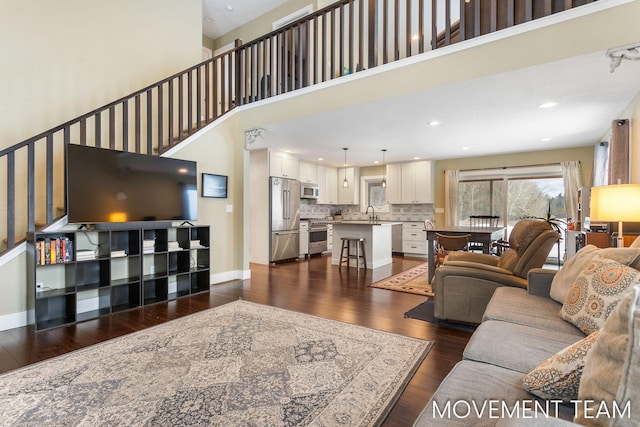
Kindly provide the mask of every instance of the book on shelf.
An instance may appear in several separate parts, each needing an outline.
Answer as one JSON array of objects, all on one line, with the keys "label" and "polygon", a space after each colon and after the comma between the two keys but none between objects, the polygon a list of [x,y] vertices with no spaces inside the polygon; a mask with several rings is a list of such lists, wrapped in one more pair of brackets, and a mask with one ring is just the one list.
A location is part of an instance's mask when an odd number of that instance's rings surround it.
[{"label": "book on shelf", "polygon": [[79,261],[96,259],[96,255],[94,250],[87,249],[83,249],[81,250],[77,250],[76,255],[76,259]]},{"label": "book on shelf", "polygon": [[177,241],[172,241],[168,242],[168,251],[178,251],[182,249]]},{"label": "book on shelf", "polygon": [[155,239],[144,239],[143,242],[143,253],[146,254],[154,253],[155,251]]},{"label": "book on shelf", "polygon": [[119,257],[123,257],[127,256],[125,250],[112,250],[111,253],[111,257],[114,258]]},{"label": "book on shelf", "polygon": [[202,248],[205,246],[201,245],[201,244],[200,240],[191,240],[190,243],[190,248],[193,249],[198,248]]},{"label": "book on shelf", "polygon": [[72,261],[73,247],[72,241],[67,237],[47,237],[38,239],[35,244],[36,256],[36,265],[45,265],[63,263],[67,263]]}]

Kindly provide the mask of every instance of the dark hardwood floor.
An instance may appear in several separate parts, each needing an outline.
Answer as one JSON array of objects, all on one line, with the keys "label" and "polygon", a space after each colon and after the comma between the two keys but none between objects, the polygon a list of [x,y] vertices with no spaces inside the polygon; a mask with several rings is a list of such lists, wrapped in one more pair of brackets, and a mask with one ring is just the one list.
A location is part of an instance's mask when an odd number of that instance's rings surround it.
[{"label": "dark hardwood floor", "polygon": [[28,326],[0,332],[0,373],[9,371],[173,319],[240,299],[283,308],[426,340],[434,340],[435,344],[400,397],[385,422],[384,426],[406,426],[411,425],[447,373],[462,357],[462,353],[471,333],[441,327],[422,321],[404,318],[404,313],[425,300],[423,296],[372,288],[369,284],[412,267],[424,261],[419,259],[396,257],[391,265],[374,270],[339,269],[331,265],[329,256],[316,257],[309,260],[279,264],[273,266],[251,265],[252,278],[244,281],[235,281],[213,286],[210,292],[128,311],[66,327],[61,327],[36,333]]}]

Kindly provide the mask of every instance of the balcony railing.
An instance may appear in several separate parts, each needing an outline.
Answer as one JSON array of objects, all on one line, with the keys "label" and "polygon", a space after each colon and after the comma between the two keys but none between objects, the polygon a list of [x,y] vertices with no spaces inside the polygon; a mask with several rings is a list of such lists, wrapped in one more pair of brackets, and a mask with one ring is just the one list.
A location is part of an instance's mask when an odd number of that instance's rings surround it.
[{"label": "balcony railing", "polygon": [[235,48],[109,104],[0,151],[0,174],[6,174],[6,185],[0,197],[0,236],[5,236],[0,251],[13,248],[28,233],[65,215],[65,176],[64,147],[71,143],[155,155],[159,155],[237,106],[243,105],[368,69],[592,2],[586,0],[343,0],[245,44],[237,42]]}]

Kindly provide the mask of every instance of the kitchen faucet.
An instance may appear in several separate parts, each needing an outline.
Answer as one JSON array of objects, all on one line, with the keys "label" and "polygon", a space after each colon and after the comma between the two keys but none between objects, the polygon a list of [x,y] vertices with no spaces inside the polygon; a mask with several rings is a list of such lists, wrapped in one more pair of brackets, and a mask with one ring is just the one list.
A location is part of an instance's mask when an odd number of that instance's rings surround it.
[{"label": "kitchen faucet", "polygon": [[372,211],[372,215],[369,216],[369,220],[371,221],[375,221],[377,218],[375,215],[375,209],[372,205],[368,205],[366,210],[365,214],[369,214],[368,213],[370,207]]}]

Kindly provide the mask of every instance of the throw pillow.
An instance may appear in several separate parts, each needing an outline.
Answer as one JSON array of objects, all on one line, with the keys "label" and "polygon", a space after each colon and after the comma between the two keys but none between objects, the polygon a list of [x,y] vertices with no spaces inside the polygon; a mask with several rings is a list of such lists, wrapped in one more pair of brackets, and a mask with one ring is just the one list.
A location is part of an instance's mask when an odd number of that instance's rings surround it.
[{"label": "throw pillow", "polygon": [[561,304],[565,301],[571,288],[579,275],[598,252],[599,248],[593,245],[587,245],[579,250],[576,254],[567,260],[559,271],[554,275],[550,290],[550,297]]},{"label": "throw pillow", "polygon": [[607,259],[610,259],[637,269],[640,264],[640,248],[598,248],[593,245],[587,245],[579,250],[575,255],[567,260],[559,271],[555,275],[551,284],[550,295],[552,299],[561,304],[565,302],[571,288],[575,282],[578,276],[592,259],[597,255]]},{"label": "throw pillow", "polygon": [[612,260],[602,258],[597,254],[578,276],[567,297],[560,311],[560,316],[582,330],[585,334],[589,334],[602,327],[607,318],[617,304],[633,286],[640,283],[640,271],[636,270]]},{"label": "throw pillow", "polygon": [[543,399],[561,399],[566,402],[577,399],[580,381],[587,357],[600,331],[598,330],[574,344],[562,350],[542,363],[524,377],[522,383],[525,390]]},{"label": "throw pillow", "polygon": [[579,402],[596,402],[586,409],[598,408],[602,403],[606,404],[608,413],[614,414],[614,403],[620,410],[620,414],[628,403],[631,410],[621,418],[603,416],[595,418],[593,410],[585,414],[585,404],[577,405],[575,421],[580,424],[601,426],[624,425],[640,425],[640,287],[636,286],[618,305],[605,324],[591,351],[583,372],[578,394]]}]

